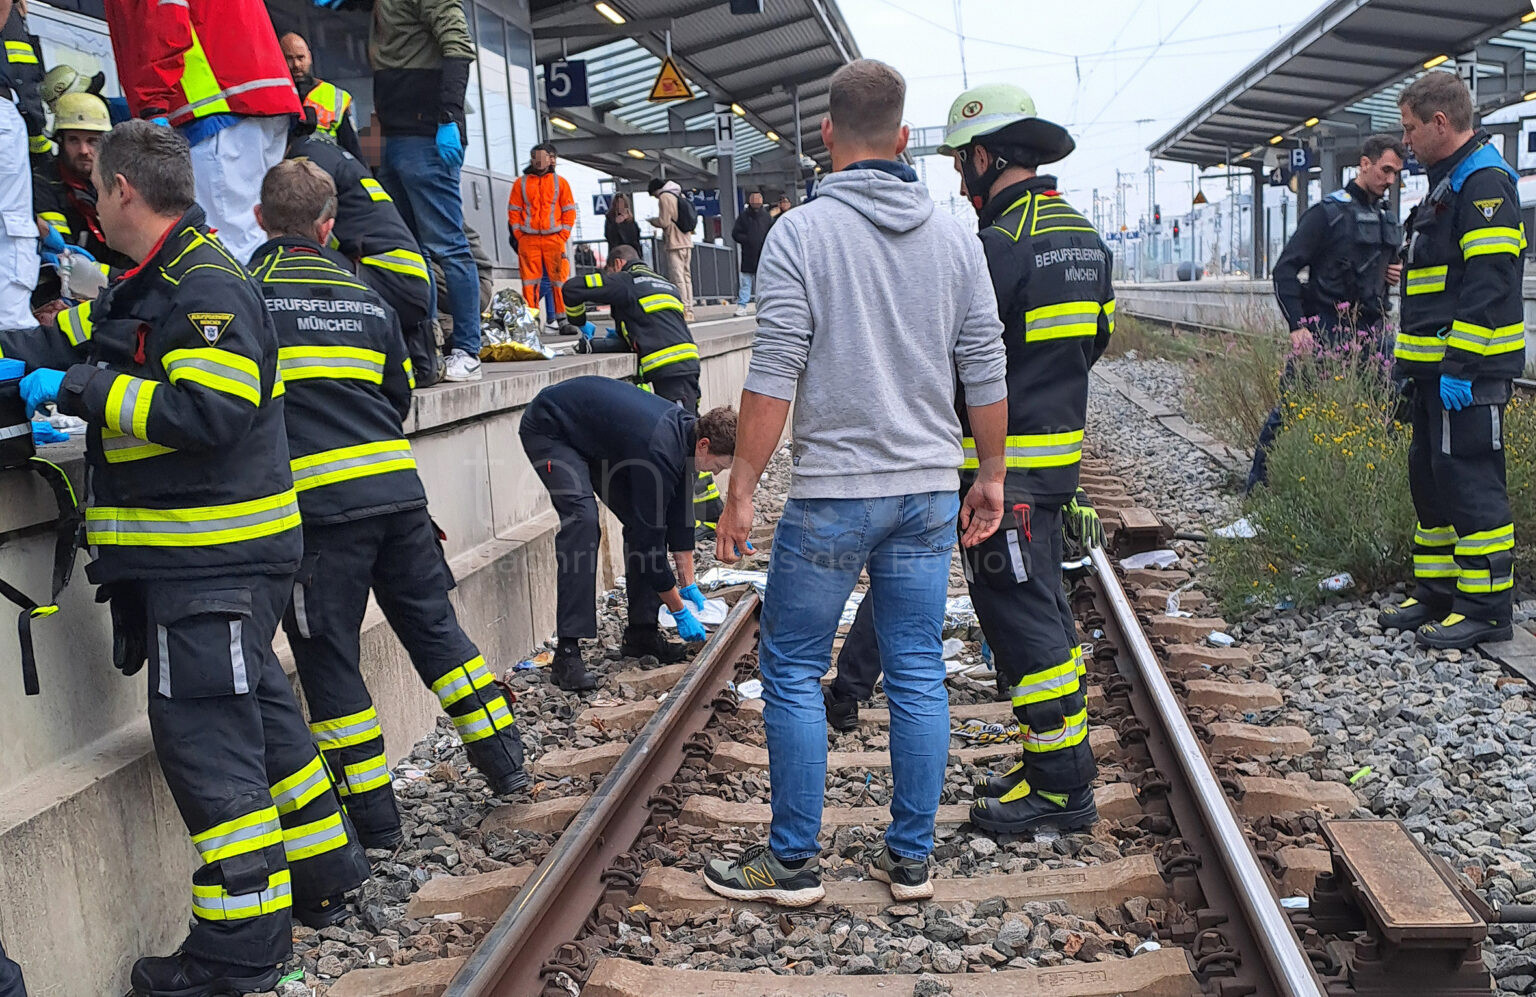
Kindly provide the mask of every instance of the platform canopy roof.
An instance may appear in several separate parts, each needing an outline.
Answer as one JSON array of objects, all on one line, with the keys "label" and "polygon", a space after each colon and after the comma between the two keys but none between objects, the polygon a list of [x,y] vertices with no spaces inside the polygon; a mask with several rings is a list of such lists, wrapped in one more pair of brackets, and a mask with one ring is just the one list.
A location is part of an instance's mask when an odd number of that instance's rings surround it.
[{"label": "platform canopy roof", "polygon": [[1397,129],[1396,94],[1413,78],[1430,68],[1476,64],[1479,109],[1486,111],[1524,99],[1536,90],[1536,16],[1530,0],[1330,0],[1321,9],[1226,84],[1147,150],[1155,158],[1208,166],[1256,152],[1312,128],[1390,131]]},{"label": "platform canopy roof", "polygon": [[[756,169],[793,170],[796,128],[802,133],[803,151],[825,169],[831,165],[818,134],[819,123],[827,110],[828,79],[837,68],[859,57],[859,50],[835,0],[764,0],[762,13],[733,14],[727,0],[569,0],[531,0],[536,59],[541,68],[564,57],[588,60],[590,105],[584,108],[552,109],[550,135],[566,156],[614,175],[640,179],[656,175],[664,162],[669,176],[708,182],[715,177],[714,104],[735,105],[736,170],[742,175]],[[692,101],[658,104],[646,100],[669,44],[671,55],[699,97]],[[798,121],[793,111],[796,88],[801,102]],[[616,26],[608,12],[624,19]]]}]

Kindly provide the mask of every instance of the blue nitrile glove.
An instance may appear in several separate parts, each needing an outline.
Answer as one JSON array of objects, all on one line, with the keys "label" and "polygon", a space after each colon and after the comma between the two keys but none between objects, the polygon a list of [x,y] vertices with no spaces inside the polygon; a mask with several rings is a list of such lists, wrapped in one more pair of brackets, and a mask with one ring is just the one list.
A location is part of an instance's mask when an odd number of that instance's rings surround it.
[{"label": "blue nitrile glove", "polygon": [[677,611],[672,611],[672,615],[677,625],[679,636],[686,642],[704,642],[707,638],[707,632],[686,605]]},{"label": "blue nitrile glove", "polygon": [[40,419],[32,421],[32,433],[35,446],[39,445],[63,442],[67,442],[70,438],[68,434],[56,429],[47,420]]},{"label": "blue nitrile glove", "polygon": [[54,225],[49,224],[47,234],[39,239],[39,254],[41,259],[50,265],[57,266],[59,259],[59,254],[65,251],[68,246],[62,235]]},{"label": "blue nitrile glove", "polygon": [[606,338],[611,339],[615,339],[620,338],[618,331],[612,327],[606,327],[607,334]]},{"label": "blue nitrile glove", "polygon": [[437,149],[444,162],[452,168],[456,169],[462,166],[464,155],[463,143],[456,122],[446,122],[438,126],[435,140]]},{"label": "blue nitrile glove", "polygon": [[581,329],[583,336],[590,339],[595,335],[596,329],[595,325],[589,321],[584,323]]},{"label": "blue nitrile glove", "polygon": [[150,119],[153,124],[163,127],[168,128],[170,127],[170,123],[167,117],[163,116],[155,116]]},{"label": "blue nitrile glove", "polygon": [[63,371],[43,368],[33,371],[22,378],[19,384],[28,416],[39,410],[43,405],[55,401],[65,375]]},{"label": "blue nitrile glove", "polygon": [[1472,386],[1471,381],[1443,374],[1440,379],[1439,391],[1443,407],[1450,411],[1460,411],[1472,404]]},{"label": "blue nitrile glove", "polygon": [[345,0],[313,0],[314,4],[317,8],[335,10],[341,7]]},{"label": "blue nitrile glove", "polygon": [[697,584],[691,584],[679,590],[682,598],[692,603],[697,610],[702,611],[706,605],[706,601]]},{"label": "blue nitrile glove", "polygon": [[66,247],[66,252],[80,256],[93,263],[97,262],[96,258],[88,251],[82,247],[71,245]]}]

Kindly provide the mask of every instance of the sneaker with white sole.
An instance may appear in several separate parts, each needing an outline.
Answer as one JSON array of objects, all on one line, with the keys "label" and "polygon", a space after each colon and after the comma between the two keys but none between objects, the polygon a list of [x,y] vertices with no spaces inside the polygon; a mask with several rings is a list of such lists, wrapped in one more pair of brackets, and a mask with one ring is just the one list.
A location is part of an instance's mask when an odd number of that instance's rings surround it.
[{"label": "sneaker with white sole", "polygon": [[471,356],[462,350],[454,349],[447,356],[444,366],[444,380],[456,382],[476,381],[482,379],[481,363],[479,359]]},{"label": "sneaker with white sole", "polygon": [[825,897],[817,858],[813,856],[796,863],[784,863],[765,843],[750,846],[738,861],[732,863],[722,859],[709,860],[704,871],[705,885],[715,893],[730,899],[745,901],[763,901],[789,907],[804,907],[818,902]]},{"label": "sneaker with white sole", "polygon": [[896,855],[883,842],[870,857],[868,869],[870,877],[888,884],[893,898],[898,901],[902,901],[931,898],[934,894],[934,886],[930,877],[926,859],[909,859]]},{"label": "sneaker with white sole", "polygon": [[734,317],[744,317],[749,316],[750,312],[747,306],[738,306],[733,313]]}]

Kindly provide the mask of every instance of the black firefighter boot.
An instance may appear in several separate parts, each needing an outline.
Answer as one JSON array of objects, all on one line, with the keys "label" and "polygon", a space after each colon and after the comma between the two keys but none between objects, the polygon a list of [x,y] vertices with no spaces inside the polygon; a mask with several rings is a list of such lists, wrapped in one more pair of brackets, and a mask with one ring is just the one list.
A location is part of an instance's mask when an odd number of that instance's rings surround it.
[{"label": "black firefighter boot", "polygon": [[562,640],[557,644],[551,668],[551,678],[557,687],[566,692],[584,692],[595,688],[598,684],[598,679],[586,669],[577,640]]},{"label": "black firefighter boot", "polygon": [[665,665],[679,662],[689,657],[686,645],[668,640],[662,636],[659,626],[653,624],[649,626],[626,625],[620,650],[623,656],[637,658],[648,656],[654,656],[659,663]]},{"label": "black firefighter boot", "polygon": [[1009,793],[1017,786],[1024,781],[1025,771],[1025,762],[1021,757],[1014,765],[1001,775],[991,775],[976,782],[976,799],[999,798]]},{"label": "black firefighter boot", "polygon": [[282,966],[260,968],[207,961],[178,951],[170,956],[141,958],[135,962],[131,974],[133,993],[139,997],[221,997],[265,992],[273,990],[282,976]]},{"label": "black firefighter boot", "polygon": [[1444,619],[1449,613],[1449,605],[1436,605],[1410,597],[1402,602],[1385,608],[1378,614],[1377,623],[1384,630],[1414,631],[1427,624]]},{"label": "black firefighter boot", "polygon": [[970,809],[969,819],[972,824],[986,831],[1001,834],[1029,834],[1048,829],[1066,832],[1082,830],[1096,823],[1098,817],[1092,787],[1085,787],[1066,793],[1055,793],[1033,789],[1026,780],[1021,779],[1014,788],[1000,797],[978,799]]},{"label": "black firefighter boot", "polygon": [[1468,649],[1479,644],[1513,640],[1513,630],[1511,622],[1500,623],[1469,618],[1453,612],[1437,622],[1429,622],[1419,628],[1416,637],[1417,643],[1424,647],[1435,649]]},{"label": "black firefighter boot", "polygon": [[493,793],[501,798],[515,795],[529,784],[530,778],[524,765],[524,751],[518,726],[515,722],[493,736],[465,745],[468,760],[486,779]]}]

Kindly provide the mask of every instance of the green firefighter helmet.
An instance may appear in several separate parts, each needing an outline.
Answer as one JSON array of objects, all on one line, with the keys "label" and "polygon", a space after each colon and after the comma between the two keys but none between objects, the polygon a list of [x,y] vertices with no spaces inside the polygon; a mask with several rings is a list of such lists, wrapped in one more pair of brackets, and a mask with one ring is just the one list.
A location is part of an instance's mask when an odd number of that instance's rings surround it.
[{"label": "green firefighter helmet", "polygon": [[40,87],[40,97],[51,109],[58,99],[67,93],[83,93],[88,91],[91,83],[91,78],[80,73],[73,66],[66,64],[59,64],[50,69],[44,77]]},{"label": "green firefighter helmet", "polygon": [[1034,150],[1039,154],[1041,164],[1054,162],[1069,156],[1076,144],[1064,127],[1037,116],[1034,100],[1023,88],[1010,84],[987,84],[969,89],[956,98],[950,109],[943,142],[936,151],[947,156],[985,137]]}]

